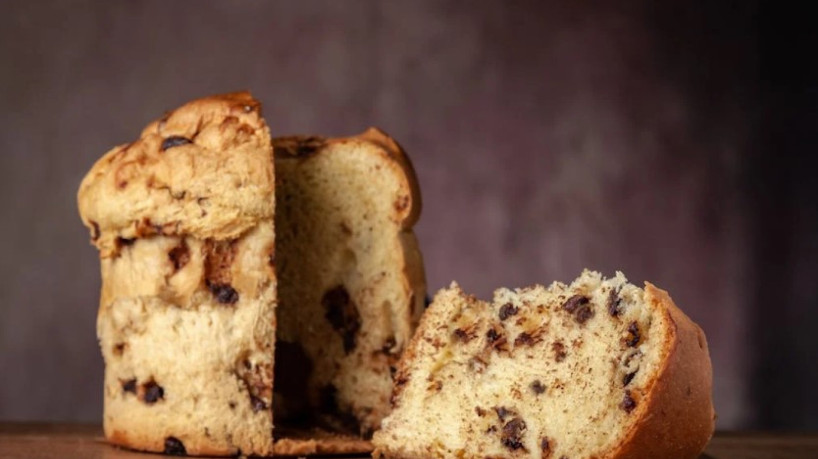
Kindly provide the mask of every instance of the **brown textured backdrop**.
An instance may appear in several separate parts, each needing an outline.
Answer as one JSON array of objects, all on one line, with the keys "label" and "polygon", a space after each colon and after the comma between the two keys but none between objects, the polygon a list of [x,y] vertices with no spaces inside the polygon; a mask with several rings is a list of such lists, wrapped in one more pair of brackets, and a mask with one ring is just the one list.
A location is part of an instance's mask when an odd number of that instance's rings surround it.
[{"label": "brown textured backdrop", "polygon": [[[649,280],[666,289],[707,332],[715,368],[715,394],[720,428],[818,426],[814,397],[816,344],[813,337],[791,338],[816,318],[816,270],[815,201],[802,195],[816,188],[790,179],[807,176],[797,164],[783,167],[773,151],[777,135],[788,134],[793,124],[765,115],[764,107],[778,105],[796,114],[775,92],[781,73],[764,74],[763,25],[756,5],[687,8],[641,0],[591,7],[584,3],[365,0],[281,2],[56,2],[6,1],[0,23],[0,186],[2,262],[0,276],[0,419],[99,420],[101,412],[101,363],[94,330],[99,282],[97,258],[75,209],[75,191],[84,172],[108,147],[133,139],[147,122],[193,97],[247,88],[260,98],[273,133],[353,134],[375,124],[390,133],[410,152],[421,182],[425,208],[417,229],[432,291],[456,279],[466,289],[488,298],[493,288],[572,279],[583,267],[624,272],[635,282]],[[770,278],[783,293],[773,294],[759,280]],[[801,399],[779,408],[785,392]],[[792,383],[764,379],[770,376],[802,378]]]}]

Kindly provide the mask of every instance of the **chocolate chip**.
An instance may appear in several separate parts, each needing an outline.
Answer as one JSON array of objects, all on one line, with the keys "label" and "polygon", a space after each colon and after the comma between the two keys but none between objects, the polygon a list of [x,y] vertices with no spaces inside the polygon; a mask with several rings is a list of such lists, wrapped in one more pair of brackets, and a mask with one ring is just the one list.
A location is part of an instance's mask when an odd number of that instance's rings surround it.
[{"label": "chocolate chip", "polygon": [[518,308],[514,306],[514,305],[510,303],[506,303],[500,308],[499,315],[500,320],[505,320],[509,317],[518,314]]},{"label": "chocolate chip", "polygon": [[626,344],[630,347],[636,347],[640,340],[640,333],[638,325],[635,321],[630,323],[627,330],[629,334],[629,336],[626,341]]},{"label": "chocolate chip", "polygon": [[507,351],[507,339],[497,328],[493,327],[488,329],[486,333],[487,341],[487,346],[495,350],[500,351]]},{"label": "chocolate chip", "polygon": [[327,291],[323,296],[321,301],[325,311],[325,317],[336,331],[342,336],[344,350],[347,355],[356,347],[357,334],[361,326],[361,319],[360,314],[356,305],[351,299],[349,294],[343,285],[339,285]]},{"label": "chocolate chip", "polygon": [[191,139],[181,136],[172,136],[164,139],[161,145],[160,151],[165,151],[170,148],[174,148],[175,147],[192,143]]},{"label": "chocolate chip", "polygon": [[231,286],[227,284],[209,284],[208,287],[210,291],[216,298],[219,303],[226,304],[232,304],[236,303],[239,299],[239,295],[237,291]]},{"label": "chocolate chip", "polygon": [[183,239],[180,244],[169,251],[168,254],[170,260],[174,268],[174,272],[178,271],[184,267],[188,263],[190,259],[190,255],[188,247],[185,241]]},{"label": "chocolate chip", "polygon": [[475,336],[473,330],[466,330],[462,328],[458,328],[454,330],[453,334],[460,342],[467,343],[472,340]]},{"label": "chocolate chip", "polygon": [[636,408],[636,403],[634,399],[633,399],[629,390],[626,390],[622,401],[619,407],[628,413],[630,413]]},{"label": "chocolate chip", "polygon": [[164,446],[164,454],[170,455],[183,456],[187,454],[184,444],[178,439],[174,437],[170,436],[165,439]]},{"label": "chocolate chip", "polygon": [[583,324],[593,316],[594,312],[590,304],[584,304],[577,308],[574,314],[575,319],[579,324]]},{"label": "chocolate chip", "polygon": [[164,391],[162,387],[157,384],[154,380],[150,380],[142,385],[143,395],[143,401],[148,404],[153,404],[159,400],[164,398]]},{"label": "chocolate chip", "polygon": [[565,348],[564,344],[560,341],[555,341],[552,345],[552,349],[554,353],[556,363],[557,362],[561,362],[565,359],[567,354]]},{"label": "chocolate chip", "polygon": [[113,348],[113,354],[117,356],[121,356],[128,344],[124,343],[117,343]]},{"label": "chocolate chip", "polygon": [[548,437],[543,437],[540,442],[540,446],[542,453],[542,458],[545,459],[551,456],[552,450],[551,452],[552,447],[551,442]]},{"label": "chocolate chip", "polygon": [[475,407],[476,414],[480,417],[484,417],[486,413],[487,412],[483,409],[479,407]]},{"label": "chocolate chip", "polygon": [[616,290],[612,288],[609,293],[607,304],[607,309],[610,315],[614,317],[618,316],[621,312],[621,299],[618,294]]},{"label": "chocolate chip", "polygon": [[134,378],[127,380],[121,382],[123,392],[129,392],[135,394],[136,394],[137,390],[136,385],[136,380],[137,379]]},{"label": "chocolate chip", "polygon": [[525,332],[521,332],[516,338],[514,342],[515,346],[530,345],[534,344],[535,340],[530,334]]},{"label": "chocolate chip", "polygon": [[230,401],[229,400],[228,405],[231,410],[234,410],[236,408],[237,404],[235,401]]},{"label": "chocolate chip", "polygon": [[501,435],[501,441],[504,446],[511,450],[515,450],[523,448],[522,437],[526,429],[526,423],[519,417],[515,417],[504,426]]},{"label": "chocolate chip", "polygon": [[565,310],[572,314],[576,311],[578,307],[588,304],[591,300],[587,297],[582,295],[575,295],[566,300],[562,307]]},{"label": "chocolate chip", "polygon": [[624,375],[623,378],[622,383],[623,381],[623,386],[626,386],[632,381],[636,374],[636,372],[632,372]]},{"label": "chocolate chip", "polygon": [[262,399],[255,396],[251,395],[251,405],[253,413],[267,409],[268,405]]},{"label": "chocolate chip", "polygon": [[496,342],[501,336],[494,328],[489,328],[487,331],[486,336],[489,342],[492,343]]},{"label": "chocolate chip", "polygon": [[530,385],[530,387],[535,394],[541,394],[545,392],[546,390],[545,386],[544,386],[540,380],[534,380]]}]

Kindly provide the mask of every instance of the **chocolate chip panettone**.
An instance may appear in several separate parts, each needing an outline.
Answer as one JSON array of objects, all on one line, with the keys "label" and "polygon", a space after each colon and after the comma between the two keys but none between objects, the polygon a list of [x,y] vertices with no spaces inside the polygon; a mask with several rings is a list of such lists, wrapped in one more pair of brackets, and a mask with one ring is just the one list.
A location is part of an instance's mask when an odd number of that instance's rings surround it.
[{"label": "chocolate chip panettone", "polygon": [[291,137],[274,139],[275,148],[277,209],[276,215],[277,239],[276,267],[279,280],[277,367],[275,402],[278,422],[315,422],[326,427],[367,435],[380,426],[381,419],[389,412],[393,370],[413,331],[423,307],[425,285],[421,257],[412,228],[420,212],[420,196],[413,168],[401,148],[386,133],[372,129],[350,138]]},{"label": "chocolate chip panettone", "polygon": [[598,273],[586,271],[570,285],[558,283],[515,290],[498,289],[491,304],[463,293],[456,285],[438,293],[401,360],[393,396],[394,410],[383,422],[382,430],[375,434],[376,455],[398,458],[497,457],[572,458],[694,458],[703,450],[714,429],[714,414],[711,397],[712,371],[703,331],[677,308],[667,293],[647,283],[644,290],[628,283],[621,273],[607,280]]},{"label": "chocolate chip panettone", "polygon": [[271,454],[273,450],[272,390],[275,331],[276,282],[274,270],[274,169],[269,131],[259,112],[260,104],[247,93],[236,93],[192,101],[146,127],[137,141],[114,148],[96,163],[81,184],[78,200],[81,216],[101,254],[102,287],[97,328],[105,364],[104,393],[104,431],[109,442],[137,449],[178,454]]}]

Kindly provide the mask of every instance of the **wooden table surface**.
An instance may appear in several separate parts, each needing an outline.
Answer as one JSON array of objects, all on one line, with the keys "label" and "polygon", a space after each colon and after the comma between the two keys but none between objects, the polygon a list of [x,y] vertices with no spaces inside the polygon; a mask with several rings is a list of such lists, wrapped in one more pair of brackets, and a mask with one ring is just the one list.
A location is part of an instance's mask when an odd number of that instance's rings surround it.
[{"label": "wooden table surface", "polygon": [[[72,424],[0,423],[0,458],[14,458],[119,459],[149,459],[160,455],[138,453],[117,448],[106,444],[102,437],[101,429],[98,425]],[[700,459],[779,459],[802,458],[818,459],[818,433],[806,434],[732,433],[717,433]]]}]

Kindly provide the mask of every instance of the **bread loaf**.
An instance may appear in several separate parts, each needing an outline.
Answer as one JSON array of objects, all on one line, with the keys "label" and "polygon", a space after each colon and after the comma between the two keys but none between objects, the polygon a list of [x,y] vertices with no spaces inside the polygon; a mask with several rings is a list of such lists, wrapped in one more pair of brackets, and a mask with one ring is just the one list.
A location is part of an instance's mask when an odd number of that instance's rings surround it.
[{"label": "bread loaf", "polygon": [[366,440],[388,411],[394,368],[420,317],[425,290],[422,262],[412,228],[420,212],[420,197],[411,163],[393,140],[375,128],[349,139],[283,138],[272,142],[257,101],[245,92],[194,100],[146,127],[137,141],[112,149],[92,167],[80,186],[78,201],[81,216],[101,257],[102,285],[97,331],[105,362],[104,431],[109,442],[135,449],[187,455],[253,455],[369,452],[372,445]]}]

